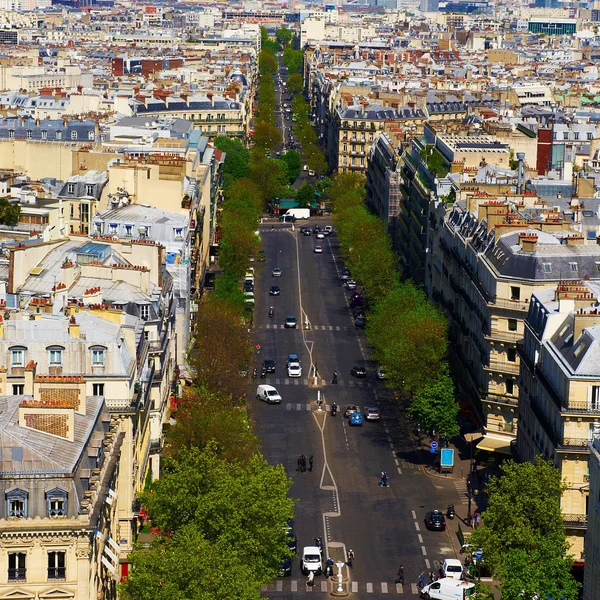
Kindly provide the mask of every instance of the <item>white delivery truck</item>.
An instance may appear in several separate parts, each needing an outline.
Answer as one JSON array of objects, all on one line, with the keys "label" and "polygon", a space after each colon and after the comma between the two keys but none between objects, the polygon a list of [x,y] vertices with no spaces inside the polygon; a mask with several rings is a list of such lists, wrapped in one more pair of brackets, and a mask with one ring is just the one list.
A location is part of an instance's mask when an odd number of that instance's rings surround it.
[{"label": "white delivery truck", "polygon": [[268,404],[281,404],[282,399],[276,388],[270,385],[260,384],[257,388],[256,398],[265,402]]},{"label": "white delivery truck", "polygon": [[426,600],[466,600],[474,594],[475,583],[448,578],[442,578],[424,587],[421,591],[421,597]]},{"label": "white delivery truck", "polygon": [[289,210],[282,216],[287,217],[293,217],[297,219],[308,219],[310,216],[310,208],[294,208]]}]

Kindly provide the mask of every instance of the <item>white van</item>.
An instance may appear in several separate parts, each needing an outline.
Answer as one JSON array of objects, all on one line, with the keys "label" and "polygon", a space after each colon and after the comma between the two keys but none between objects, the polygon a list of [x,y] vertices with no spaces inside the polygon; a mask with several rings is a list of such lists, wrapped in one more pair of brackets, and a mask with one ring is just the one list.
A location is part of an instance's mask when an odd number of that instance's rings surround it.
[{"label": "white van", "polygon": [[282,399],[275,387],[270,385],[262,384],[257,386],[256,399],[264,401],[268,404],[281,404]]},{"label": "white van", "polygon": [[320,575],[322,571],[321,553],[319,548],[315,546],[308,546],[303,549],[301,560],[301,571],[303,575],[308,575],[311,571],[316,575]]},{"label": "white van", "polygon": [[445,559],[440,570],[440,576],[447,578],[458,579],[458,580],[462,579],[463,566],[460,560],[449,558],[450,559]]},{"label": "white van", "polygon": [[474,594],[475,583],[446,578],[442,578],[424,587],[421,591],[421,597],[427,600],[465,600]]}]

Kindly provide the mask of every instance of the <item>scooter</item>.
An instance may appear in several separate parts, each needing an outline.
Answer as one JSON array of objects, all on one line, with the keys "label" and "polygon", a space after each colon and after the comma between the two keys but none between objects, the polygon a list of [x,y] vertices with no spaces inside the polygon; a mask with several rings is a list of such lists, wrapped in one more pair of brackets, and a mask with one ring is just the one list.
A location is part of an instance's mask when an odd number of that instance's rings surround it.
[{"label": "scooter", "polygon": [[335,372],[333,373],[332,384],[338,384],[338,376],[337,372]]},{"label": "scooter", "polygon": [[330,412],[331,416],[336,416],[337,412],[337,406],[336,404],[332,404]]},{"label": "scooter", "polygon": [[256,379],[257,377],[257,369],[255,368],[254,367],[252,375],[253,379]]},{"label": "scooter", "polygon": [[268,314],[269,318],[273,318],[274,314],[274,313],[273,309],[270,309]]},{"label": "scooter", "polygon": [[266,378],[267,372],[265,368],[263,367],[261,370],[260,376],[262,379]]},{"label": "scooter", "polygon": [[447,509],[447,518],[450,519],[454,519],[455,514],[455,510],[454,505],[449,505]]}]

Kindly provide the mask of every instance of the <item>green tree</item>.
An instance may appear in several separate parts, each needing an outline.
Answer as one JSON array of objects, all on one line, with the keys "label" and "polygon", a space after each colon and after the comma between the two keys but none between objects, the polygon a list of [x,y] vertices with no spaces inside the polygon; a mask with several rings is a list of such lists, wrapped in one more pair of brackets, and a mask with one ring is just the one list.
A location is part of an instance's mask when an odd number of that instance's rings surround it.
[{"label": "green tree", "polygon": [[302,206],[308,206],[314,202],[315,198],[314,194],[315,190],[313,186],[307,183],[303,183],[299,189],[296,195],[296,201]]},{"label": "green tree", "polygon": [[442,437],[450,439],[455,437],[461,432],[457,420],[460,409],[455,399],[453,381],[449,374],[447,365],[443,364],[440,369],[437,378],[427,383],[418,390],[408,410],[409,415],[420,427],[424,431],[436,431]]},{"label": "green tree", "polygon": [[285,163],[287,169],[288,179],[289,184],[293,184],[301,173],[302,166],[302,162],[301,155],[297,151],[293,150],[288,150],[281,158],[280,160]]},{"label": "green tree", "polygon": [[511,460],[503,462],[503,475],[499,478],[492,478],[487,487],[489,502],[482,516],[482,525],[473,532],[469,541],[482,549],[486,565],[492,570],[492,574],[500,580],[503,600],[538,600],[544,598],[559,598],[567,600],[575,600],[578,595],[578,585],[571,575],[572,559],[567,555],[568,547],[560,504],[560,498],[566,487],[561,480],[561,473],[551,462],[538,457],[535,462],[517,463]]},{"label": "green tree", "polygon": [[298,94],[302,92],[304,88],[303,79],[301,74],[297,73],[292,73],[288,78],[286,83],[288,92],[292,94]]},{"label": "green tree", "polygon": [[284,50],[282,57],[282,61],[288,70],[288,75],[295,73],[301,73],[303,69],[303,52],[299,50],[295,50],[288,46]]},{"label": "green tree", "polygon": [[286,186],[288,179],[288,174],[284,163],[279,160],[267,158],[264,154],[253,152],[251,157],[250,168],[250,177],[259,188],[263,204],[277,197],[281,197],[282,189]]},{"label": "green tree", "polygon": [[280,130],[275,126],[265,122],[260,122],[255,125],[255,130],[254,141],[257,146],[269,152],[275,149],[278,144],[280,144],[282,139]]},{"label": "green tree", "polygon": [[285,27],[280,27],[276,32],[276,39],[278,43],[279,43],[281,47],[285,47],[292,41],[293,35],[292,31]]},{"label": "green tree", "polygon": [[13,204],[9,202],[6,198],[0,198],[0,223],[10,226],[15,226],[19,221],[21,211],[21,207],[17,204]]},{"label": "green tree", "polygon": [[236,179],[246,177],[248,173],[248,164],[250,154],[248,150],[240,140],[234,139],[224,136],[219,136],[214,139],[214,144],[216,148],[227,154],[223,166],[223,178],[224,180],[223,187],[227,187]]},{"label": "green tree", "polygon": [[288,519],[292,518],[294,501],[287,497],[291,483],[282,466],[270,466],[259,453],[246,462],[222,460],[210,444],[202,450],[196,448],[182,449],[175,459],[165,457],[162,478],[154,483],[152,493],[143,493],[141,498],[153,525],[162,532],[148,550],[134,552],[132,556],[133,567],[121,590],[125,597],[134,600],[150,600],[235,598],[258,600],[261,586],[275,578],[281,557],[290,555],[286,542],[285,527]]}]

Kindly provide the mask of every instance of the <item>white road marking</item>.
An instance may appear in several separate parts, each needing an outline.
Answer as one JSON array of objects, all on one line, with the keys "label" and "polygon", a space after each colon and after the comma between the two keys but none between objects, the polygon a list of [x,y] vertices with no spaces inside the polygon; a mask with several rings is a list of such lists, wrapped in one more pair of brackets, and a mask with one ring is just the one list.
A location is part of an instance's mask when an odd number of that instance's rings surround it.
[{"label": "white road marking", "polygon": [[277,592],[281,592],[283,587],[283,583],[281,580],[277,580],[276,583],[276,590]]},{"label": "white road marking", "polygon": [[340,331],[340,326],[336,326],[336,330],[339,331]]},{"label": "white road marking", "polygon": [[411,590],[412,594],[419,594],[419,592],[417,584],[413,583],[411,585]]},{"label": "white road marking", "polygon": [[366,589],[367,593],[373,593],[373,584],[371,583],[367,583],[366,585]]},{"label": "white road marking", "polygon": [[415,511],[413,511],[415,510],[411,511],[412,515],[412,518],[416,520],[417,518]]},{"label": "white road marking", "polygon": [[[414,523],[416,530],[416,531],[420,531],[420,526],[418,522],[416,520]],[[421,540],[418,541],[422,542],[422,538]],[[419,537],[421,537],[420,535]]]},{"label": "white road marking", "polygon": [[296,406],[296,410],[298,410],[298,411],[302,409],[302,405],[299,403],[297,403]]},{"label": "white road marking", "polygon": [[381,593],[386,594],[388,593],[388,586],[387,582],[382,582],[381,585]]},{"label": "white road marking", "polygon": [[297,590],[297,582],[296,580],[292,580],[291,583],[291,590],[292,592],[296,592]]},{"label": "white road marking", "polygon": [[352,592],[358,592],[358,582],[354,581],[352,581],[352,586],[351,584]]},{"label": "white road marking", "polygon": [[294,382],[297,387],[299,384],[299,380],[297,379],[295,379]]},{"label": "white road marking", "polygon": [[431,567],[429,559],[425,559],[425,564],[427,569],[430,569]]},{"label": "white road marking", "polygon": [[398,467],[398,474],[402,475],[402,471],[401,468]]},{"label": "white road marking", "polygon": [[289,385],[290,381],[290,380],[286,378],[284,381],[285,381],[285,385]]},{"label": "white road marking", "polygon": [[327,581],[321,581],[321,592],[327,592],[328,590],[328,586]]},{"label": "white road marking", "polygon": [[333,330],[333,326],[330,325],[329,328],[330,332],[331,331]]},{"label": "white road marking", "polygon": [[[423,544],[423,539],[421,534],[418,534],[418,537],[419,543]],[[415,525],[418,525],[418,523],[415,523]]]},{"label": "white road marking", "polygon": [[396,583],[396,593],[398,594],[402,594],[403,592],[403,585],[399,583]]},{"label": "white road marking", "polygon": [[428,555],[427,554],[427,552],[425,546],[421,546],[421,549],[424,556]]},{"label": "white road marking", "polygon": [[395,462],[396,466],[399,466],[399,462],[397,458],[395,458]]},{"label": "white road marking", "polygon": [[276,378],[275,381],[276,385],[279,385],[280,383],[280,379]]}]

